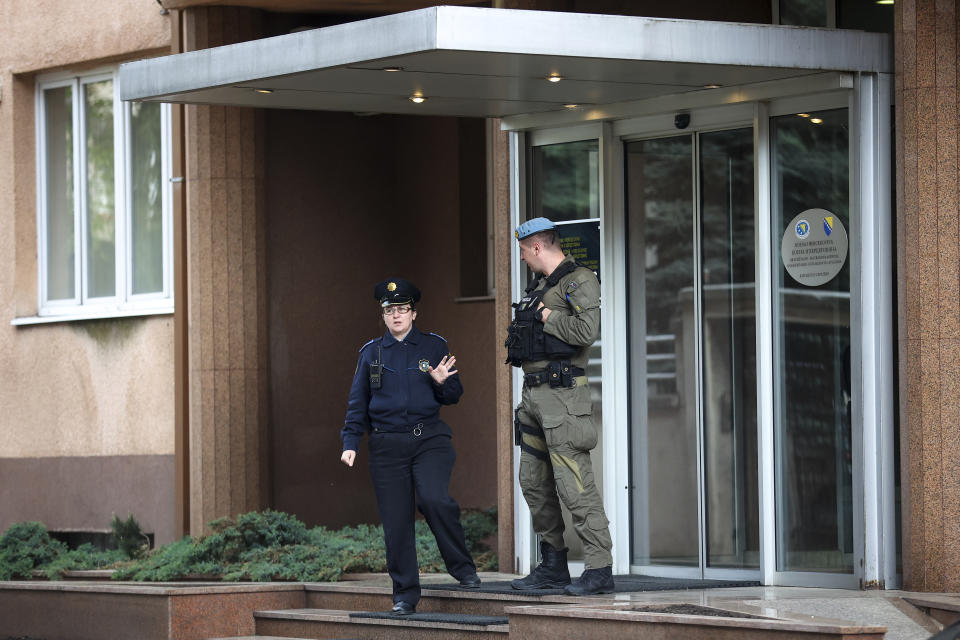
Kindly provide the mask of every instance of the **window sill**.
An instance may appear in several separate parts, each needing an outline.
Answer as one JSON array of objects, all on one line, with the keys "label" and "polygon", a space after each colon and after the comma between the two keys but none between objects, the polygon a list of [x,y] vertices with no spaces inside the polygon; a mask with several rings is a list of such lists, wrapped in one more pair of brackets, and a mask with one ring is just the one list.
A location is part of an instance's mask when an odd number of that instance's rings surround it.
[{"label": "window sill", "polygon": [[104,319],[134,317],[156,315],[166,315],[174,313],[174,306],[125,310],[101,310],[55,315],[45,315],[18,317],[11,320],[11,326],[26,326],[31,325]]}]

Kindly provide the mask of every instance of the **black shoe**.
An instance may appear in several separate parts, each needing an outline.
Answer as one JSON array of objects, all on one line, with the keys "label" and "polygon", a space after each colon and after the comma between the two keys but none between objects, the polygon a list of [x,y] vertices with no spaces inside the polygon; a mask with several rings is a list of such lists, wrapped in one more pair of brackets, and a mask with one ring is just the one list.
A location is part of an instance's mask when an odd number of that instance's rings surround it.
[{"label": "black shoe", "polygon": [[575,582],[564,589],[564,594],[575,596],[583,596],[610,593],[614,593],[614,583],[611,566],[600,569],[587,569],[583,573]]},{"label": "black shoe", "polygon": [[481,585],[481,580],[476,573],[472,573],[462,578],[459,582],[460,587],[466,589],[479,589]]},{"label": "black shoe", "polygon": [[415,606],[407,602],[403,601],[399,601],[394,604],[392,608],[391,613],[397,615],[409,615],[415,613]]},{"label": "black shoe", "polygon": [[557,550],[548,543],[541,541],[541,549],[542,561],[529,575],[524,578],[513,580],[511,584],[512,588],[518,590],[553,589],[563,588],[571,582],[567,564],[567,549]]}]

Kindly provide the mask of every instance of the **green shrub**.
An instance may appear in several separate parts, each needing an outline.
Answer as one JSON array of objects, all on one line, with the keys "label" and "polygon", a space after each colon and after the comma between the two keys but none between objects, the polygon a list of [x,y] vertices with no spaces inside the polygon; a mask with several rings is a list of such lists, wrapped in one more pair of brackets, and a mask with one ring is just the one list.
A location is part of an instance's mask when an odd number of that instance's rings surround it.
[{"label": "green shrub", "polygon": [[[187,537],[147,552],[139,523],[131,515],[124,521],[115,515],[111,523],[116,550],[99,551],[87,543],[74,550],[51,538],[43,525],[35,522],[14,524],[0,539],[0,580],[31,577],[36,568],[53,580],[59,579],[68,570],[111,568],[115,580],[154,581],[172,581],[195,576],[236,580],[336,581],[346,572],[386,572],[386,561],[382,526],[364,524],[333,531],[321,526],[309,529],[293,515],[267,510],[242,514],[235,519],[223,518],[210,523],[212,534],[194,539]],[[497,532],[496,509],[463,511],[462,520],[467,544],[480,570],[497,569],[497,557],[483,541]],[[444,572],[445,567],[434,538],[425,521],[417,520],[415,524],[416,546],[421,571]]]},{"label": "green shrub", "polygon": [[[386,562],[382,527],[364,524],[331,531],[324,527],[309,529],[295,517],[285,513],[268,510],[243,514],[234,519],[224,518],[210,523],[211,534],[197,539],[185,538],[157,549],[139,561],[116,569],[113,576],[115,580],[170,581],[193,576],[220,577],[226,581],[246,580],[337,581],[344,572],[386,572]],[[497,530],[495,509],[480,511],[466,511],[462,519],[468,544],[480,570],[497,569],[496,555],[482,542]],[[417,552],[421,570],[428,572],[444,571],[445,567],[434,538],[426,522],[418,520],[415,525]]]},{"label": "green shrub", "polygon": [[462,514],[461,519],[468,548],[472,550],[489,550],[485,540],[498,533],[497,510],[495,506],[484,510],[467,510]]},{"label": "green shrub", "polygon": [[125,552],[119,549],[99,550],[89,543],[85,543],[74,550],[64,549],[51,561],[39,567],[49,580],[57,580],[63,577],[67,571],[76,570],[88,570],[112,568],[118,564],[129,559]]},{"label": "green shrub", "polygon": [[89,544],[85,544],[72,551],[67,545],[52,538],[44,525],[37,522],[25,522],[12,525],[0,538],[0,580],[9,580],[17,578],[32,578],[34,570],[41,570],[50,580],[59,580],[66,571],[75,570],[110,568],[128,557],[120,550],[99,551]]},{"label": "green shrub", "polygon": [[262,512],[251,512],[238,516],[236,521],[228,518],[222,518],[209,523],[213,533],[202,540],[212,557],[228,562],[236,562],[245,551],[256,549],[278,547],[301,544],[307,540],[307,527],[294,516],[281,512],[266,510]]},{"label": "green shrub", "polygon": [[179,540],[160,547],[140,560],[115,570],[112,577],[116,580],[157,581],[169,581],[179,579],[194,574],[202,575],[219,573],[220,564],[205,557],[205,551],[188,536]]},{"label": "green shrub", "polygon": [[113,547],[121,552],[125,558],[132,559],[142,557],[149,547],[149,539],[143,532],[140,524],[130,513],[126,520],[121,520],[118,516],[114,515],[110,525],[112,531],[111,540]]},{"label": "green shrub", "polygon": [[12,525],[0,538],[0,580],[10,580],[16,578],[30,578],[34,569],[52,562],[58,555],[67,550],[66,545],[50,537],[48,531],[44,525],[38,522],[23,522]]}]

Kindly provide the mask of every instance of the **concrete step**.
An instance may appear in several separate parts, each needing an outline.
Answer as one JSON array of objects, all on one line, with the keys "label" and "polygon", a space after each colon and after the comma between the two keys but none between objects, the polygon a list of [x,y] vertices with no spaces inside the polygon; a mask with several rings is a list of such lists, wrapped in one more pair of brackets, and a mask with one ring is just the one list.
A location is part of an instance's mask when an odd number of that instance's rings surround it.
[{"label": "concrete step", "polygon": [[275,636],[255,635],[257,636],[235,636],[219,638],[212,638],[208,640],[303,640],[300,638]]},{"label": "concrete step", "polygon": [[310,608],[269,611],[259,611],[254,614],[256,631],[259,635],[316,639],[343,638],[355,638],[359,640],[421,640],[507,640],[509,633],[509,626],[504,618],[493,620],[488,617],[469,615],[456,616],[457,621],[446,621],[443,614],[419,612],[411,616],[367,617],[351,616],[352,611]]},{"label": "concrete step", "polygon": [[943,626],[948,626],[960,619],[960,598],[944,596],[937,594],[928,595],[922,594],[905,596],[904,595],[903,600],[918,608]]},{"label": "concrete step", "polygon": [[507,609],[511,637],[526,640],[570,640],[582,638],[602,638],[606,640],[882,640],[888,628],[882,626],[868,626],[842,621],[820,619],[809,616],[786,616],[781,613],[775,618],[765,616],[763,610],[740,605],[722,608],[680,603],[626,603],[598,601],[596,605],[540,607],[512,607]]},{"label": "concrete step", "polygon": [[[505,593],[486,593],[478,591],[433,588],[423,584],[420,601],[417,606],[417,612],[449,613],[488,616],[505,616],[504,608],[508,606],[561,604],[578,604],[584,600],[566,596],[525,594],[521,592]],[[363,585],[353,585],[349,583],[333,583],[329,584],[305,584],[306,606],[310,608],[361,611],[386,611],[392,606],[392,592],[390,587]]]}]

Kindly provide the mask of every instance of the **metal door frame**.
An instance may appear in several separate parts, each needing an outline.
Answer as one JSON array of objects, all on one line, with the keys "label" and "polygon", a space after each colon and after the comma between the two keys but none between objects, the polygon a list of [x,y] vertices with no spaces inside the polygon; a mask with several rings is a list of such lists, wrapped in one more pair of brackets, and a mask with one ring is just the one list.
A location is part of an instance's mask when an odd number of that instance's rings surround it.
[{"label": "metal door frame", "polygon": [[[890,109],[893,83],[890,74],[858,73],[841,78],[840,88],[827,88],[811,79],[809,94],[798,96],[794,80],[784,98],[764,98],[732,105],[714,105],[691,111],[696,130],[754,127],[758,421],[758,450],[760,517],[760,570],[703,568],[702,459],[698,465],[701,568],[630,566],[630,547],[627,353],[621,348],[603,351],[603,399],[604,505],[611,522],[615,574],[642,570],[646,574],[683,577],[759,579],[765,585],[896,588],[902,579],[896,571],[897,529],[895,514],[893,437],[895,413],[893,318],[892,202],[890,196]],[[850,226],[852,359],[854,363],[852,428],[855,567],[854,574],[777,571],[776,564],[773,373],[773,271],[778,259],[772,236],[769,119],[774,116],[830,107],[849,107],[851,222]],[[533,145],[598,138],[600,151],[600,210],[603,312],[602,343],[621,346],[627,342],[625,209],[623,139],[676,134],[672,119],[678,110],[690,111],[683,95],[672,101],[658,100],[654,114],[638,106],[635,118],[618,112],[621,119],[559,126],[546,117],[540,130],[534,118],[527,129],[510,128],[512,225],[517,225],[526,202],[526,148]],[[528,572],[535,562],[536,551],[529,525],[529,513],[515,480],[516,558],[519,571]],[[512,295],[518,296],[523,265],[515,242],[512,249]],[[514,376],[514,399],[519,400],[520,380]],[[519,455],[513,457],[516,472]]]},{"label": "metal door frame", "polygon": [[[695,579],[703,578],[756,580],[760,578],[760,569],[711,568],[706,566],[706,511],[705,432],[703,398],[704,379],[703,364],[703,294],[702,271],[702,208],[701,195],[700,136],[707,133],[754,126],[751,104],[691,111],[692,128],[679,129],[673,124],[674,114],[665,114],[620,122],[615,125],[620,146],[632,141],[684,136],[691,137],[691,156],[690,161],[693,213],[693,274],[695,331],[694,361],[695,371],[697,468],[696,473],[697,501],[698,567],[679,567],[653,564],[639,565],[630,563],[629,572],[656,576]],[[621,191],[625,194],[627,186],[621,170]],[[623,205],[618,212],[625,222],[627,212]],[[625,281],[625,260],[620,266]],[[621,243],[625,248],[627,239],[621,234]],[[632,504],[628,493],[626,505]]]}]

